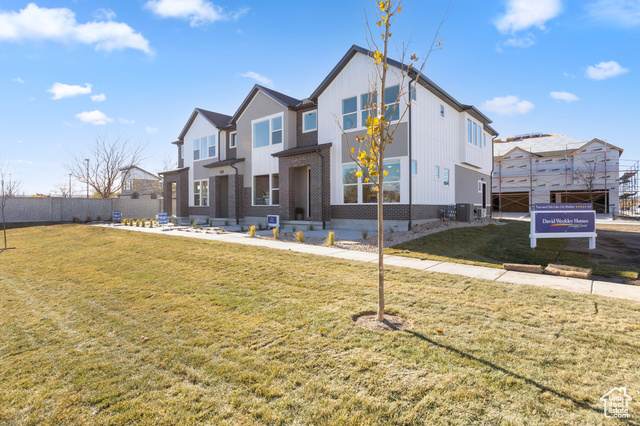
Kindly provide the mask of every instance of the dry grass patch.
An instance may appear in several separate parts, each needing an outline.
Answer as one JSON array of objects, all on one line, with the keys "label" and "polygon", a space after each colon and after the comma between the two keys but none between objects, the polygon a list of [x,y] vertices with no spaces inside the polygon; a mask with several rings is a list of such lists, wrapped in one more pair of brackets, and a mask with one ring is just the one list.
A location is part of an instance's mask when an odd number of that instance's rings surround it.
[{"label": "dry grass patch", "polygon": [[[190,424],[195,423],[288,424],[600,424],[603,420],[600,396],[615,386],[626,386],[636,402],[640,380],[640,305],[631,302],[389,267],[387,284],[388,308],[411,320],[411,329],[386,334],[355,327],[351,315],[376,306],[376,265],[259,248],[75,225],[10,229],[11,250],[0,255],[0,423],[49,424]],[[635,405],[632,420],[637,422],[640,411]]]}]

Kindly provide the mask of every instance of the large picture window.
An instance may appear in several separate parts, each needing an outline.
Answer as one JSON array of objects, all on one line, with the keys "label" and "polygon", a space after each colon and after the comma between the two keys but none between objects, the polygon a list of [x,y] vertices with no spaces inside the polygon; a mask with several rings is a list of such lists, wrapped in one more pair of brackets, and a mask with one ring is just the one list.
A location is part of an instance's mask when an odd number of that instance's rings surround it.
[{"label": "large picture window", "polygon": [[[345,204],[356,203],[377,203],[378,191],[373,190],[375,184],[368,182],[364,182],[364,178],[358,178],[355,173],[360,169],[354,164],[349,164],[342,167],[343,201]],[[384,162],[384,171],[388,171],[384,179],[383,190],[383,203],[400,203],[400,183],[401,175],[400,160],[390,160]]]},{"label": "large picture window", "polygon": [[260,206],[279,205],[279,174],[274,174],[270,175],[266,174],[267,175],[260,175],[254,176],[253,195],[253,204],[256,206]]},{"label": "large picture window", "polygon": [[208,206],[208,180],[202,180],[200,181],[194,181],[194,199],[193,206]]},{"label": "large picture window", "polygon": [[253,123],[253,148],[259,148],[282,143],[283,139],[283,119],[281,115],[273,118],[258,122]]}]

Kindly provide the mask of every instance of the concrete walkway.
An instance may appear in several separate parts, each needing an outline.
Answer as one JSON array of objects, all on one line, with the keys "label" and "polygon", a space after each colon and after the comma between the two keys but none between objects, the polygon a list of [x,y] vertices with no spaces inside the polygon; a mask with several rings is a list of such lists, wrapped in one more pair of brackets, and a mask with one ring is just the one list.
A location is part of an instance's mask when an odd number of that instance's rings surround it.
[{"label": "concrete walkway", "polygon": [[[420,270],[458,275],[480,279],[491,280],[507,283],[530,285],[586,294],[590,294],[640,301],[640,286],[636,286],[599,281],[519,272],[479,266],[423,260],[399,256],[384,255],[385,265],[404,267]],[[169,228],[165,229],[106,225],[93,225],[116,229],[166,235],[169,236],[186,237],[286,250],[297,252],[365,262],[377,263],[377,254],[331,247],[288,242],[270,239],[252,238],[243,233],[229,232],[219,234],[200,232],[191,229],[185,231]],[[356,234],[360,233],[355,231],[347,231]],[[337,239],[340,231],[336,230]],[[321,232],[328,233],[329,229]]]}]

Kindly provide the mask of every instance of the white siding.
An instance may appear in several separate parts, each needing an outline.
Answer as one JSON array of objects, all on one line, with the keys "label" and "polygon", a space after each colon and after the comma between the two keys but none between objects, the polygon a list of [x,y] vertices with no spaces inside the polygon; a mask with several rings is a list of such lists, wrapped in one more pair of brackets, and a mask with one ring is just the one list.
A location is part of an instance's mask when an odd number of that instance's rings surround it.
[{"label": "white siding", "polygon": [[[199,114],[198,114],[189,128],[184,137],[184,166],[189,168],[188,172],[189,176],[189,206],[193,206],[193,181],[203,179],[200,175],[197,180],[194,176],[195,168],[196,167],[215,161],[216,157],[203,159],[203,154],[200,155],[201,160],[196,161],[194,166],[194,140],[197,139],[199,140],[203,137],[207,137],[211,135],[216,135],[216,139],[218,136],[218,132],[217,128]],[[218,140],[218,151],[220,144]]]}]

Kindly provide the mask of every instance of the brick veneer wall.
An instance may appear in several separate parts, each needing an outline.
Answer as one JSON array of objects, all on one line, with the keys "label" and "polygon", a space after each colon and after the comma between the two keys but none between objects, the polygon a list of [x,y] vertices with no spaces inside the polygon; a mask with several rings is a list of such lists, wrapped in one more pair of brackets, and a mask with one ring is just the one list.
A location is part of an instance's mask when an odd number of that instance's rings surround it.
[{"label": "brick veneer wall", "polygon": [[275,215],[280,214],[280,206],[252,206],[252,188],[248,187],[243,187],[243,217],[265,217],[265,219],[267,215]]},{"label": "brick veneer wall", "polygon": [[[338,219],[354,219],[377,220],[377,204],[371,204],[369,205],[331,205],[331,217]],[[384,219],[393,220],[409,220],[409,204],[385,204],[383,208]],[[439,210],[442,207],[438,205],[412,205],[412,220],[431,219],[440,217]]]},{"label": "brick veneer wall", "polygon": [[172,216],[185,217],[189,215],[189,208],[188,203],[189,196],[188,173],[188,168],[177,172],[164,174],[164,186],[163,190],[164,196],[164,211],[169,212],[171,208],[172,195],[171,192],[171,183],[176,182],[176,212],[171,212]]},{"label": "brick veneer wall", "polygon": [[317,130],[309,132],[303,133],[303,113],[317,109],[314,105],[313,107],[306,109],[302,111],[297,111],[296,116],[296,127],[297,147],[305,147],[310,146],[317,145]]},{"label": "brick veneer wall", "polygon": [[[280,183],[280,212],[281,220],[295,220],[295,169],[299,167],[310,166],[310,200],[311,214],[310,219],[313,221],[322,221],[322,206],[324,202],[324,220],[329,221],[331,216],[330,195],[330,162],[329,149],[326,148],[319,151],[320,156],[315,152],[306,153],[295,155],[280,157],[279,163]],[[322,181],[324,175],[324,198],[322,192]],[[324,158],[324,174],[322,170],[322,158]]]}]

